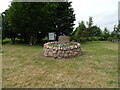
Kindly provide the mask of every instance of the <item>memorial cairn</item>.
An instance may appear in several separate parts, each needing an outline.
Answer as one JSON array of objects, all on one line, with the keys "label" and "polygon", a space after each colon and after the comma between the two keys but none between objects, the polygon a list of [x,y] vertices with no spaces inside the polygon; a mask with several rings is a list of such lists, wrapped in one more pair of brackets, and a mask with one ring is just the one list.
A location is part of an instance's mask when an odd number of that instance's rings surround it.
[{"label": "memorial cairn", "polygon": [[64,58],[68,58],[77,56],[81,54],[80,44],[76,42],[70,42],[68,37],[66,36],[59,36],[59,37],[58,41],[50,42],[45,43],[44,46],[44,56],[58,58],[59,59]]}]

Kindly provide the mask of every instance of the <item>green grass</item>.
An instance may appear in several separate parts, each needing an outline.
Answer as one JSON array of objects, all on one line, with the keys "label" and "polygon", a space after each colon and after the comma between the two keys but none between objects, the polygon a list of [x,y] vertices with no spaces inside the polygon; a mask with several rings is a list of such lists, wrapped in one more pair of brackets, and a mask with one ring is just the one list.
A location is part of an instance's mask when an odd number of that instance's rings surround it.
[{"label": "green grass", "polygon": [[92,42],[88,42],[84,44],[80,45],[83,52],[83,54],[74,58],[59,59],[55,59],[51,57],[44,57],[43,52],[43,47],[38,45],[34,46],[19,44],[12,45],[8,43],[3,45],[3,73],[3,88],[99,88],[110,88],[110,87],[114,88],[118,87],[118,44],[116,43],[105,41],[96,41]]}]

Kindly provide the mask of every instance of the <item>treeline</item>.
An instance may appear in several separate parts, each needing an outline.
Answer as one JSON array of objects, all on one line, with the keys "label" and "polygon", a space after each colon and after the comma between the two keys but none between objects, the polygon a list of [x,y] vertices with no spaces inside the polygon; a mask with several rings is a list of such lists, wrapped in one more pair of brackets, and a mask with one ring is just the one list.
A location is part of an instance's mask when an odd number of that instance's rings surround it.
[{"label": "treeline", "polygon": [[12,2],[10,7],[2,13],[2,40],[4,40],[6,38],[10,38],[14,44],[16,38],[19,38],[20,40],[30,44],[31,45],[33,45],[40,42],[44,37],[48,36],[48,32],[55,32],[58,37],[62,32],[62,34],[69,35],[72,33],[75,19],[75,14],[73,14],[74,11],[72,7],[71,6],[71,2],[60,2],[62,3],[52,2],[53,3],[49,2]]},{"label": "treeline", "polygon": [[91,41],[98,40],[107,40],[114,41],[114,40],[118,41],[120,38],[120,25],[116,26],[114,26],[114,28],[112,32],[108,32],[110,31],[106,28],[103,29],[105,30],[101,30],[100,27],[96,26],[98,25],[93,25],[93,22],[92,17],[89,17],[89,19],[86,23],[86,26],[85,23],[86,22],[82,21],[80,22],[79,25],[75,30],[72,35],[71,39],[73,39],[79,42]]},{"label": "treeline", "polygon": [[75,20],[75,16],[73,8],[71,6],[71,2],[63,2],[59,3],[55,2],[12,2],[9,8],[9,9],[6,10],[1,14],[2,18],[2,40],[7,39],[5,38],[10,38],[13,44],[14,44],[16,39],[18,39],[22,42],[29,43],[27,44],[34,45],[41,42],[44,39],[42,38],[48,37],[48,32],[55,32],[57,36],[57,41],[59,35],[63,34],[67,36],[70,36],[71,40],[75,40],[79,42],[82,42],[96,40],[110,40],[112,41],[117,40],[117,42],[120,38],[120,25],[114,26],[114,28],[112,32],[108,32],[110,31],[106,28],[103,30],[101,30],[98,26],[93,24],[93,22],[92,17],[89,17],[89,19],[86,23],[83,21],[80,22],[78,27],[73,31],[74,22]]}]

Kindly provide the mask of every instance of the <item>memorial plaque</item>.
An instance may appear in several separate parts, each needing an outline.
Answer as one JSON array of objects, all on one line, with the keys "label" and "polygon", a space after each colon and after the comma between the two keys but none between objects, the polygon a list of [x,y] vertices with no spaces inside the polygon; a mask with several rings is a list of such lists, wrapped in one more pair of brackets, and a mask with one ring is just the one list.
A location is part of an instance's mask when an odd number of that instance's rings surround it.
[{"label": "memorial plaque", "polygon": [[48,36],[49,34],[49,40],[55,40],[55,33],[53,32],[49,32]]},{"label": "memorial plaque", "polygon": [[66,36],[59,36],[58,41],[60,43],[65,43],[65,42],[69,43],[69,38]]}]

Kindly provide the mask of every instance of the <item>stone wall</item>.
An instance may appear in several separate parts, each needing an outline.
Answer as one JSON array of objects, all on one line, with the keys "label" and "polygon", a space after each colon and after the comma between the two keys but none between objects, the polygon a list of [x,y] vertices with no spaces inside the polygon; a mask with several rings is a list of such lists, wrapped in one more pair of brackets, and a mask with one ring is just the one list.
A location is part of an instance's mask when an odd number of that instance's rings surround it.
[{"label": "stone wall", "polygon": [[74,45],[66,47],[53,47],[49,45],[53,42],[47,42],[49,43],[45,43],[44,46],[44,56],[58,58],[65,58],[74,57],[81,54],[80,44],[79,43],[75,43]]}]

